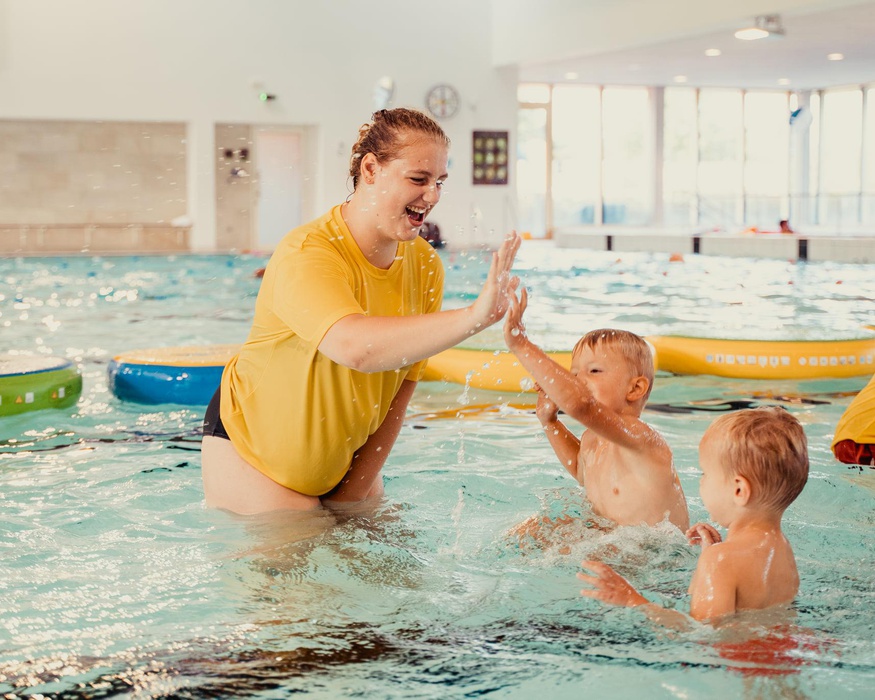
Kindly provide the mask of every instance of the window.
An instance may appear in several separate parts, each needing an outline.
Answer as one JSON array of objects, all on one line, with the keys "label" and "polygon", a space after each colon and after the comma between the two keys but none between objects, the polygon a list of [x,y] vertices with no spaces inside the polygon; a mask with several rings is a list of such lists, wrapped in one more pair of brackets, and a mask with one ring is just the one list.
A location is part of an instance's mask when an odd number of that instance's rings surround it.
[{"label": "window", "polygon": [[566,85],[554,87],[552,131],[553,140],[552,161],[553,224],[558,227],[564,227],[601,222],[601,128],[600,91],[598,87]]},{"label": "window", "polygon": [[604,89],[602,101],[603,169],[603,224],[615,224],[640,225],[650,223],[652,217],[654,176],[652,132],[654,120],[650,103],[649,91],[645,88],[628,88],[614,87]]}]

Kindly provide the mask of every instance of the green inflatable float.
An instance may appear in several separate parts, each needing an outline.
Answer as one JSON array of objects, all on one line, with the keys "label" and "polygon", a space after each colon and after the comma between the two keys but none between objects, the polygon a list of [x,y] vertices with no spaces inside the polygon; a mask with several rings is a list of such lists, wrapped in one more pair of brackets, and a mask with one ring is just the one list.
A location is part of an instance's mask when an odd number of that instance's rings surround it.
[{"label": "green inflatable float", "polygon": [[77,402],[82,390],[82,376],[73,363],[63,358],[44,356],[0,355],[0,417],[49,408],[66,408],[72,406]]}]

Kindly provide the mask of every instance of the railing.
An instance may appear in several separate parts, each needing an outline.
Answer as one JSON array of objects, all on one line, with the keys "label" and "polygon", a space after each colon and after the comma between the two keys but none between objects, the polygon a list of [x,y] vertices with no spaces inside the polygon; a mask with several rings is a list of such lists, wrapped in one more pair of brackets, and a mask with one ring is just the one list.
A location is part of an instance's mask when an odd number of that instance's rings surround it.
[{"label": "railing", "polygon": [[844,194],[797,195],[781,196],[707,196],[688,194],[667,199],[664,206],[664,223],[669,226],[686,226],[699,231],[718,230],[735,231],[753,226],[761,230],[778,230],[780,221],[786,219],[796,229],[818,229],[833,235],[852,235],[864,232],[875,232],[875,193],[858,193]]}]

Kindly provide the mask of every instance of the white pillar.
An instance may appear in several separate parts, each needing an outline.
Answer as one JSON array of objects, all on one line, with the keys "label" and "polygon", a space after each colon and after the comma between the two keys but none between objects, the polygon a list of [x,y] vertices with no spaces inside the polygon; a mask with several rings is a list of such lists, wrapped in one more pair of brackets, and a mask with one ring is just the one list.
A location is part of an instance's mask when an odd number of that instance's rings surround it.
[{"label": "white pillar", "polygon": [[205,119],[187,121],[186,133],[187,175],[187,203],[188,215],[192,222],[190,241],[191,250],[195,252],[211,252],[216,250],[216,200],[215,169],[216,165],[215,126],[211,120]]},{"label": "white pillar", "polygon": [[653,134],[653,163],[654,167],[653,176],[653,190],[652,225],[659,226],[664,225],[664,93],[664,86],[653,87],[651,94],[652,98]]}]

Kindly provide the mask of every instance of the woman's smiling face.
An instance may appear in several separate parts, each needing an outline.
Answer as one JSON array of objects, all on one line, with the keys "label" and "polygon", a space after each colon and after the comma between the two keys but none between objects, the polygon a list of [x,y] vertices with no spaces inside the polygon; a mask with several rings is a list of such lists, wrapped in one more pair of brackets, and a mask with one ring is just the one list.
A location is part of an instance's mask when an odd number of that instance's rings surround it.
[{"label": "woman's smiling face", "polygon": [[448,152],[446,145],[432,138],[413,135],[406,146],[399,152],[399,157],[384,163],[374,160],[362,164],[368,194],[358,203],[371,207],[376,229],[384,240],[403,241],[414,240],[427,216],[440,200],[443,183],[447,176]]}]

